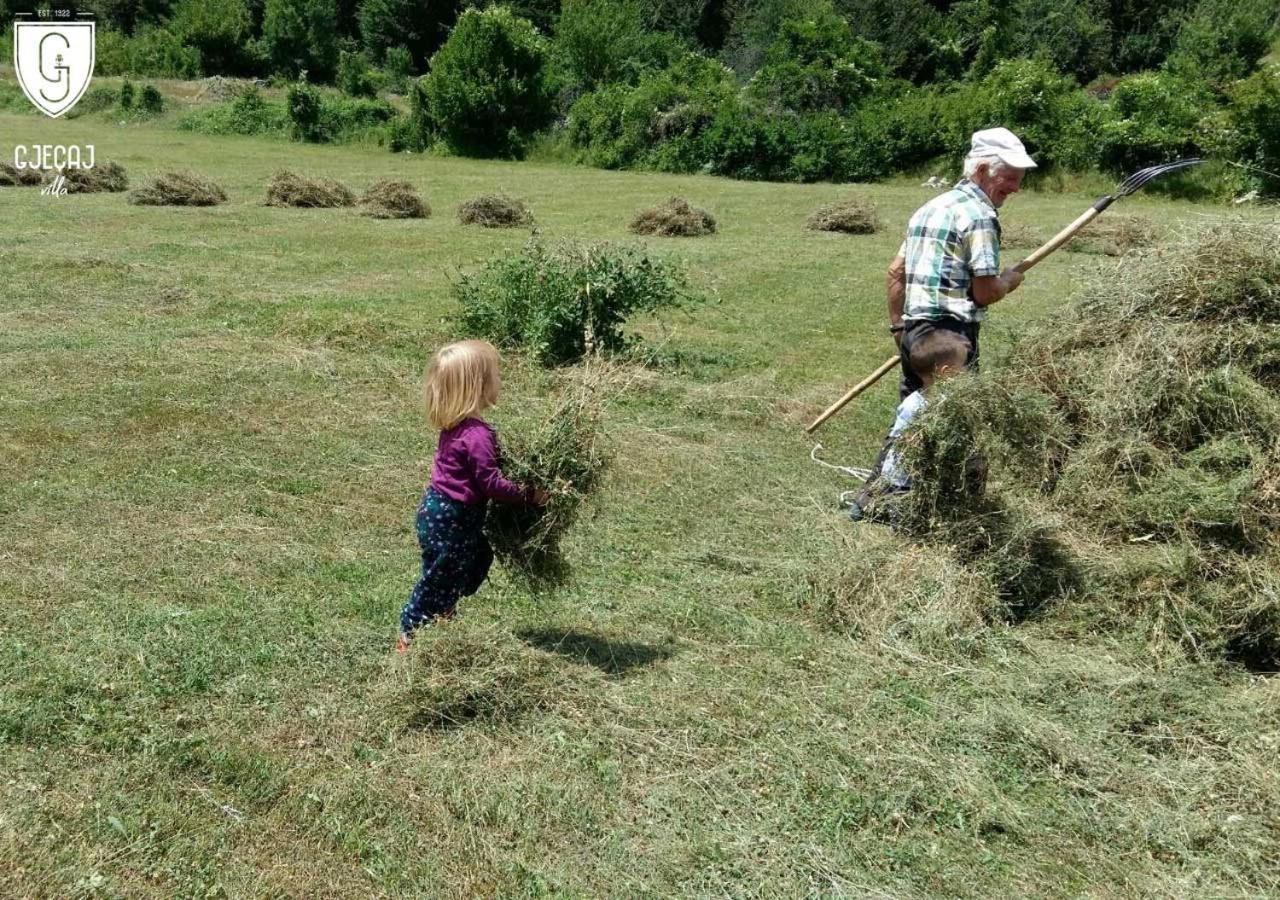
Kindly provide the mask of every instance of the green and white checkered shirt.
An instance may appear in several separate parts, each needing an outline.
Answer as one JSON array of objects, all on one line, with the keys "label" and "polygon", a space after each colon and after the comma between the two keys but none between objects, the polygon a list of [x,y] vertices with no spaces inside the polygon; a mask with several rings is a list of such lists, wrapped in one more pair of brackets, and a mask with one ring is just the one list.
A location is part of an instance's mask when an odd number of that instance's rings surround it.
[{"label": "green and white checkered shirt", "polygon": [[1000,227],[995,209],[986,195],[976,184],[966,179],[960,181],[954,188],[925,204],[910,218],[907,236],[900,251],[905,260],[906,284],[904,320],[934,320],[951,317],[967,322],[981,322],[986,311],[973,302],[970,295],[973,278],[999,275]]}]

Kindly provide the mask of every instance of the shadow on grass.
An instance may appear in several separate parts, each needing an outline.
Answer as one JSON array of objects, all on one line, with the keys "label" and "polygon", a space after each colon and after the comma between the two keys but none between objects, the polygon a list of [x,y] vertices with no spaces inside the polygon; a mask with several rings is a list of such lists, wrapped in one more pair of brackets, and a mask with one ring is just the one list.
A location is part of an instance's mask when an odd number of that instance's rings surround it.
[{"label": "shadow on grass", "polygon": [[560,655],[572,661],[591,665],[611,676],[624,676],[635,670],[669,658],[675,653],[671,646],[654,646],[638,642],[615,640],[584,631],[556,629],[527,629],[516,633],[518,637],[531,646]]}]

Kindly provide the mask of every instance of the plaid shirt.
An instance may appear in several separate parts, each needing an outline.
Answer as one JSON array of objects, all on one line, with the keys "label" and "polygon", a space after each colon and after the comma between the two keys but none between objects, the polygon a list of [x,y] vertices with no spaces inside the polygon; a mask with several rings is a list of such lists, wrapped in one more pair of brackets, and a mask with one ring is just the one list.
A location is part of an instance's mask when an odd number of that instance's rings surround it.
[{"label": "plaid shirt", "polygon": [[906,288],[904,320],[933,320],[950,317],[966,322],[981,322],[986,312],[972,301],[970,294],[972,278],[999,275],[1000,227],[995,209],[986,195],[976,184],[964,178],[956,187],[925,204],[910,218],[907,236],[900,251],[906,262]]}]

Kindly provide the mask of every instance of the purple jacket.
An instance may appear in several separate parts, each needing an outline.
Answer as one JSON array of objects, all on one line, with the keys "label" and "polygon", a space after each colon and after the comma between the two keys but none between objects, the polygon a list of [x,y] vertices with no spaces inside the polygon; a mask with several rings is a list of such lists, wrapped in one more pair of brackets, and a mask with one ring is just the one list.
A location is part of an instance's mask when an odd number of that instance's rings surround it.
[{"label": "purple jacket", "polygon": [[433,464],[430,487],[450,498],[466,504],[479,504],[489,499],[505,503],[521,503],[530,501],[532,492],[513,484],[502,475],[498,463],[498,449],[494,430],[485,422],[476,418],[467,418],[451,428],[441,432]]}]

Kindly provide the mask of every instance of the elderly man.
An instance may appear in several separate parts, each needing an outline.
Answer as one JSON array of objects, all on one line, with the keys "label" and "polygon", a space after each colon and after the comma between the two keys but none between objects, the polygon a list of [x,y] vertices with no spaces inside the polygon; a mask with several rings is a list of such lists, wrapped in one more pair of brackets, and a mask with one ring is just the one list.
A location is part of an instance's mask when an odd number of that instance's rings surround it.
[{"label": "elderly man", "polygon": [[926,203],[910,218],[906,239],[888,271],[887,288],[890,329],[900,349],[902,370],[900,393],[904,399],[922,385],[909,363],[910,346],[932,330],[942,329],[961,335],[970,345],[966,366],[975,370],[978,363],[978,336],[986,307],[1004,298],[1022,283],[1022,274],[1010,268],[1000,272],[1000,227],[996,211],[1010,195],[1019,191],[1025,171],[1036,166],[1019,139],[1004,127],[975,132],[964,165],[964,178],[951,190]]}]

